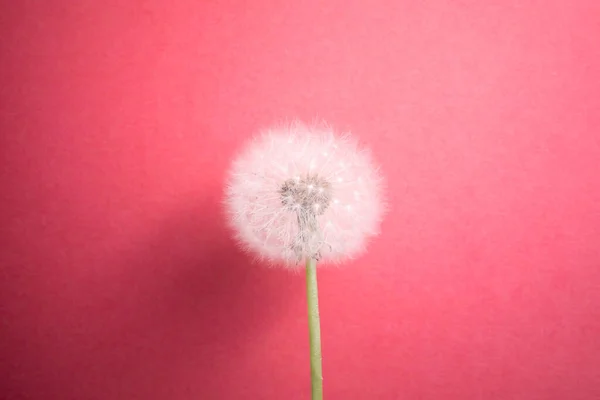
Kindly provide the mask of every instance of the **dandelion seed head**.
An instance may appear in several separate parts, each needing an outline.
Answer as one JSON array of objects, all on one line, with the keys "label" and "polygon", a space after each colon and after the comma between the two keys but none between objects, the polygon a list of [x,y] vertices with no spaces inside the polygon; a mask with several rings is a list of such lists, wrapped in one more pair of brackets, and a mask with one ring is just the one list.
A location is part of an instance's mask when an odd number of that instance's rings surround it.
[{"label": "dandelion seed head", "polygon": [[225,200],[228,220],[238,241],[244,248],[273,263],[293,267],[309,256],[325,263],[342,261],[356,256],[364,250],[368,239],[377,234],[384,209],[381,184],[382,180],[367,151],[360,149],[356,141],[347,135],[339,136],[329,128],[311,127],[298,122],[278,129],[270,129],[259,135],[245,147],[233,163],[229,172]]}]

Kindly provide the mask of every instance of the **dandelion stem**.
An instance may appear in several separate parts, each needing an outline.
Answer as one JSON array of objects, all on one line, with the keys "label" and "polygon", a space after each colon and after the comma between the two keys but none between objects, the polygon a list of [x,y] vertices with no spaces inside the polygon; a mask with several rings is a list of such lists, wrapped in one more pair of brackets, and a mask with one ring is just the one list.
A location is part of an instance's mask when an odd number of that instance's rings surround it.
[{"label": "dandelion stem", "polygon": [[321,343],[320,330],[320,323],[318,299],[317,274],[316,269],[317,260],[311,258],[307,258],[306,263],[306,274],[307,294],[308,316],[309,329],[310,351],[311,378],[312,400],[322,400],[323,396]]}]

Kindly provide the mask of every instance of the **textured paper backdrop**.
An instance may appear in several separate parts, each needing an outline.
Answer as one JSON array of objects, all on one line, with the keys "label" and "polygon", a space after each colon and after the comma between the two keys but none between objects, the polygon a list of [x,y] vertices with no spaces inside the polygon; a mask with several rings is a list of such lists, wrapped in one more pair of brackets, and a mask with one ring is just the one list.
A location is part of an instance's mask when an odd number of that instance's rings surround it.
[{"label": "textured paper backdrop", "polygon": [[325,394],[328,399],[459,399],[593,400],[600,398],[600,5],[598,1],[269,1],[2,1],[0,16],[0,154],[1,158],[0,397],[7,400],[308,399],[309,390],[308,345],[303,276],[259,268],[235,248],[224,225],[220,203],[226,166],[244,141],[260,127],[287,119],[325,119],[341,130],[350,130],[371,146],[388,180],[391,210],[368,254],[346,267],[320,273]]}]

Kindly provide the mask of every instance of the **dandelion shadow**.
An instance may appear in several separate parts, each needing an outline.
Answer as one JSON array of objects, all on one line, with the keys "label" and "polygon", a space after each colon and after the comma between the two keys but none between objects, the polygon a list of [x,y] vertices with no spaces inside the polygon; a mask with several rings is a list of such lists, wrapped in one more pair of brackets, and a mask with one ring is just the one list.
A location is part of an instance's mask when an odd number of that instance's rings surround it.
[{"label": "dandelion shadow", "polygon": [[103,339],[118,343],[107,352],[118,367],[103,390],[113,398],[125,398],[131,394],[125,386],[136,387],[136,396],[144,395],[150,398],[174,398],[178,396],[195,396],[223,394],[227,391],[236,368],[252,355],[252,346],[273,328],[284,312],[289,300],[302,295],[302,287],[294,276],[286,271],[263,268],[251,262],[251,257],[238,250],[223,222],[223,214],[216,199],[207,199],[190,208],[183,209],[166,219],[154,234],[142,241],[133,255],[126,279],[132,286],[129,294],[123,294],[124,305],[116,312],[116,318],[126,321],[120,330],[115,330]]}]

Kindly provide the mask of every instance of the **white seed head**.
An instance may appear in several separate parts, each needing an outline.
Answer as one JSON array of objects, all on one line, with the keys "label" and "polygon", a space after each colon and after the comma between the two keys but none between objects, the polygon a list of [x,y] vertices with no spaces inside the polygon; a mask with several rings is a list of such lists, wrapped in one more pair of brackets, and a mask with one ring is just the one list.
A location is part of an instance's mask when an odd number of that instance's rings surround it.
[{"label": "white seed head", "polygon": [[253,140],[242,152],[234,162],[229,174],[225,200],[228,218],[238,240],[243,246],[263,259],[293,267],[305,258],[312,257],[324,262],[336,262],[356,256],[363,251],[369,238],[377,234],[384,209],[380,177],[367,152],[359,149],[357,143],[348,136],[338,136],[328,128],[311,128],[299,122],[282,128],[267,130]]}]

